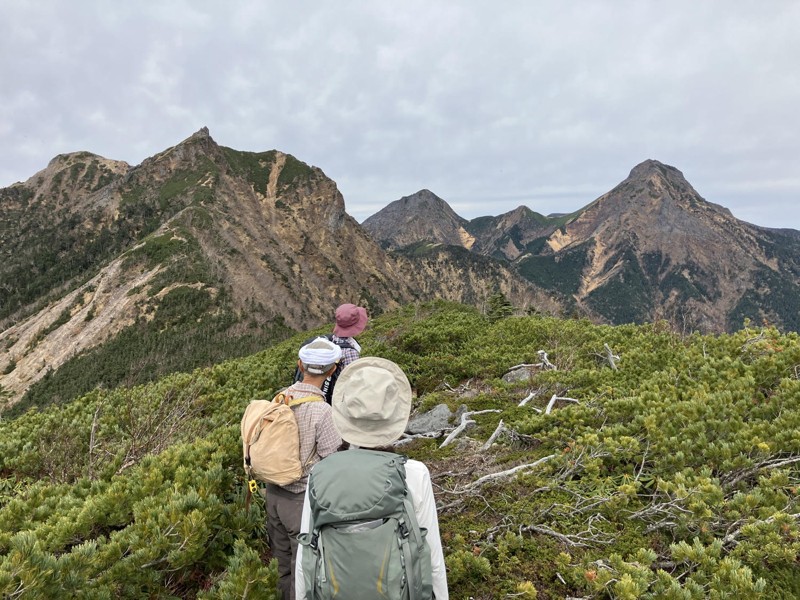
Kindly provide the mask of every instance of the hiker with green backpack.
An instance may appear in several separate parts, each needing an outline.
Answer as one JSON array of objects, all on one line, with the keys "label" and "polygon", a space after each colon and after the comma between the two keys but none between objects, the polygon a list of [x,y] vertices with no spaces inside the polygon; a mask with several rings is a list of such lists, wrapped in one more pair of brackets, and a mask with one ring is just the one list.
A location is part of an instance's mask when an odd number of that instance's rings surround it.
[{"label": "hiker with green backpack", "polygon": [[324,337],[320,337],[301,347],[298,353],[298,367],[303,371],[303,378],[276,395],[272,401],[256,400],[248,405],[241,423],[245,468],[251,491],[258,490],[258,482],[266,482],[265,492],[267,517],[267,530],[272,554],[278,560],[279,590],[283,600],[295,600],[294,571],[304,494],[311,466],[340,449],[343,441],[333,423],[331,406],[325,402],[321,386],[336,368],[342,352],[340,347]]},{"label": "hiker with green backpack", "polygon": [[434,496],[429,471],[423,463],[395,453],[390,445],[404,433],[410,413],[412,394],[408,379],[398,365],[384,358],[368,357],[359,359],[344,369],[334,390],[332,405],[334,423],[343,440],[351,445],[349,450],[330,455],[318,463],[311,472],[304,500],[295,571],[295,587],[298,600],[324,600],[339,598],[350,600],[446,600],[448,595],[446,574]]}]

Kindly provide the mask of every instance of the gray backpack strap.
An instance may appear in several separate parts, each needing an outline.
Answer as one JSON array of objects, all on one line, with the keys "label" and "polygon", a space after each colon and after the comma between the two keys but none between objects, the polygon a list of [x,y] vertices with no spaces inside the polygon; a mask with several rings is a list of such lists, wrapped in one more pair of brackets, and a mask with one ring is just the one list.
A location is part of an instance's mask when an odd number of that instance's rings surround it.
[{"label": "gray backpack strap", "polygon": [[311,553],[316,554],[318,547],[318,542],[319,532],[315,529],[308,533],[302,533],[297,536],[298,543],[303,546],[303,553],[304,557],[303,564],[303,575],[305,583],[306,594],[303,600],[316,600],[316,591],[317,567],[318,563],[316,560],[312,561],[305,559],[305,555]]},{"label": "gray backpack strap", "polygon": [[409,536],[413,536],[415,541],[414,548],[421,548],[424,542],[416,518],[413,506],[408,496],[405,497],[404,502],[406,517],[409,522],[403,524],[405,535],[401,540],[401,544],[407,567],[406,571],[408,580],[409,600],[419,600],[423,598],[422,585],[422,579],[419,560],[414,560],[411,554],[411,548],[409,542]]}]

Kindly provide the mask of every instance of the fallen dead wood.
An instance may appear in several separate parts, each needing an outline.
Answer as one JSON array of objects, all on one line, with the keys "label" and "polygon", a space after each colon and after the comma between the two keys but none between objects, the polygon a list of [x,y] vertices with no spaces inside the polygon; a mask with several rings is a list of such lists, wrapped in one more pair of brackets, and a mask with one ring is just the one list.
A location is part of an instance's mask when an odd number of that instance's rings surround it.
[{"label": "fallen dead wood", "polygon": [[550,414],[552,411],[557,401],[561,401],[570,402],[578,404],[580,403],[579,400],[567,397],[561,397],[554,394],[551,398],[545,410],[545,414]]},{"label": "fallen dead wood", "polygon": [[503,411],[497,409],[486,409],[488,410],[474,411],[469,411],[462,414],[461,418],[461,422],[447,437],[442,443],[439,448],[442,448],[451,443],[453,439],[465,430],[468,425],[477,423],[473,420],[469,419],[469,416],[487,413],[498,413]]},{"label": "fallen dead wood", "polygon": [[510,477],[521,471],[534,468],[556,457],[558,455],[554,454],[539,459],[531,463],[524,464],[504,471],[488,474],[465,486],[464,487],[465,490],[473,490],[489,482]]},{"label": "fallen dead wood", "polygon": [[485,450],[491,447],[496,440],[506,429],[503,420],[501,419],[496,429],[487,441],[480,449]]},{"label": "fallen dead wood", "polygon": [[417,434],[403,434],[401,438],[393,443],[392,446],[400,446],[408,444],[418,439],[435,439],[441,437],[442,433],[441,431],[433,431]]},{"label": "fallen dead wood", "polygon": [[613,353],[613,352],[607,343],[604,343],[604,348],[606,352],[606,358],[610,365],[613,370],[617,370],[618,368],[616,362],[620,360],[620,356]]}]

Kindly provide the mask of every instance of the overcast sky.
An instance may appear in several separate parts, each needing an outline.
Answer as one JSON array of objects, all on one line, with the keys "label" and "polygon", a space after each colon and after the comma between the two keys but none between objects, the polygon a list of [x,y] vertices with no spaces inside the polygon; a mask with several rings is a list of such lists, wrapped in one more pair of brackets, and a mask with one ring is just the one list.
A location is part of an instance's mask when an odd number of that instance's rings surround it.
[{"label": "overcast sky", "polygon": [[540,213],[569,212],[587,204],[622,181],[637,163],[650,158],[678,167],[703,198],[726,207],[739,219],[763,226],[800,228],[800,1],[599,0],[441,1],[182,1],[0,0],[0,188],[31,177],[59,153],[85,150],[135,165],[207,126],[216,143],[245,151],[281,150],[319,168],[336,181],[350,214],[361,221],[391,202],[427,187],[465,218],[501,214],[523,204]]}]

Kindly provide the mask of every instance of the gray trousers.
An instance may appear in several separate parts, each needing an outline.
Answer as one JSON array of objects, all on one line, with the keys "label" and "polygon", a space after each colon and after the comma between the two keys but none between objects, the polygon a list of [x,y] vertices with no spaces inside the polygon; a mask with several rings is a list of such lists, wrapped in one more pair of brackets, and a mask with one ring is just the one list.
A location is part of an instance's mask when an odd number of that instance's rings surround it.
[{"label": "gray trousers", "polygon": [[272,554],[278,560],[278,570],[279,578],[278,585],[282,600],[295,600],[294,570],[298,543],[296,539],[300,532],[304,493],[292,493],[277,485],[267,484],[266,489],[267,529]]}]

